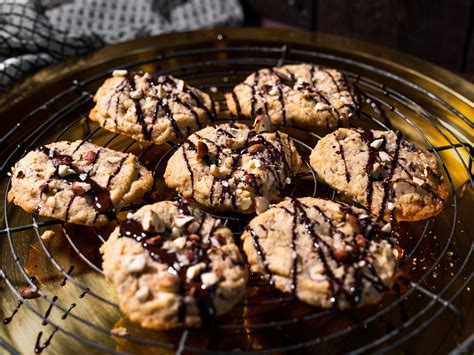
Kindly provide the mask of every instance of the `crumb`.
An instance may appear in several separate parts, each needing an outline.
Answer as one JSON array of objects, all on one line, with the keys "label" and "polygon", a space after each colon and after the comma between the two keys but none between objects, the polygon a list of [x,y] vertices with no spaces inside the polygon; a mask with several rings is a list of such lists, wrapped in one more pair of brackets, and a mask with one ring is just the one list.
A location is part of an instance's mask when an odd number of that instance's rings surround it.
[{"label": "crumb", "polygon": [[47,230],[41,235],[41,239],[45,241],[47,241],[51,239],[55,236],[55,232],[51,230]]}]

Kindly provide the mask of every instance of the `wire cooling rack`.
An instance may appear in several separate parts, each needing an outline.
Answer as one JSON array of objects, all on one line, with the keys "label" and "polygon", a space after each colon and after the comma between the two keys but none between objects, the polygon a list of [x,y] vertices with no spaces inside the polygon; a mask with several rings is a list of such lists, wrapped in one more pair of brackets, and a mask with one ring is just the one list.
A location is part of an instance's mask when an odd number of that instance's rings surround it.
[{"label": "wire cooling rack", "polygon": [[[0,164],[3,225],[0,229],[1,253],[0,288],[2,295],[1,311],[4,319],[0,334],[0,347],[10,352],[41,352],[62,353],[74,351],[102,352],[217,353],[227,352],[280,353],[348,352],[353,353],[402,351],[436,353],[468,353],[473,344],[474,313],[472,297],[474,253],[472,223],[469,219],[473,207],[472,140],[472,101],[437,81],[393,61],[383,60],[385,52],[360,53],[340,46],[348,42],[333,37],[313,38],[307,34],[256,30],[199,31],[150,39],[144,47],[142,41],[116,47],[108,56],[56,76],[51,72],[52,80],[13,103],[3,111],[2,120],[11,115],[8,125],[13,126],[0,140]],[[10,183],[9,168],[24,154],[39,145],[54,141],[83,139],[118,150],[133,152],[153,172],[161,198],[173,195],[163,187],[162,176],[166,162],[176,147],[170,143],[159,147],[139,143],[104,130],[85,118],[93,105],[92,94],[113,69],[143,70],[176,76],[213,95],[224,109],[218,120],[228,120],[223,94],[258,68],[305,62],[341,69],[360,92],[363,100],[359,125],[376,129],[400,129],[408,139],[433,151],[444,169],[451,193],[447,208],[439,216],[425,221],[401,224],[399,247],[403,275],[379,305],[341,312],[319,309],[302,304],[289,295],[280,293],[256,277],[251,277],[243,301],[211,327],[157,332],[146,331],[131,323],[120,313],[113,291],[102,275],[99,248],[113,227],[95,228],[76,226],[26,213],[6,200]],[[309,195],[338,199],[334,191],[316,181],[314,174],[308,167],[309,174],[300,176],[290,194],[297,196]],[[300,129],[287,129],[302,155],[307,158],[320,136]],[[237,236],[248,221],[237,215],[219,215]],[[50,240],[43,240],[40,235],[47,229],[55,230],[56,236]]]}]

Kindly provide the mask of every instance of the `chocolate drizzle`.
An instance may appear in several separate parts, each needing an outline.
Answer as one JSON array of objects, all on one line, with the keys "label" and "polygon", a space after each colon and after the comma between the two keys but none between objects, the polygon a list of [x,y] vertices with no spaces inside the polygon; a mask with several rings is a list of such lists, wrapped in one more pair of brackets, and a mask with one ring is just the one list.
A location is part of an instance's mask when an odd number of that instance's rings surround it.
[{"label": "chocolate drizzle", "polygon": [[[148,141],[151,140],[151,133],[145,121],[145,118],[140,100],[141,99],[136,99],[132,98],[135,107],[135,111],[137,118],[137,123],[141,126],[144,139]],[[133,73],[126,76],[125,75],[125,79],[128,85],[131,92],[136,90],[136,86],[134,76],[136,75]]]},{"label": "chocolate drizzle", "polygon": [[[74,160],[72,156],[59,154],[56,149],[42,146],[37,149],[44,153],[52,163],[56,170],[54,177],[56,179],[60,179],[68,184],[72,185],[76,182],[81,182],[89,184],[91,187],[89,191],[85,192],[85,195],[91,199],[91,204],[97,213],[93,221],[97,219],[99,214],[105,215],[108,219],[112,219],[115,215],[115,209],[110,197],[110,193],[107,189],[111,181],[111,179],[119,173],[125,157],[119,166],[113,174],[109,178],[108,183],[106,188],[103,188],[94,180],[89,176],[99,155],[100,151],[95,155],[94,161],[91,162],[92,166],[83,179],[80,178],[83,173],[78,171],[76,167],[72,164]],[[59,175],[58,170],[60,165],[66,165],[72,172],[71,174],[61,177]],[[65,220],[69,221],[69,211],[77,195],[73,195],[67,204],[65,215]],[[50,189],[43,188],[41,193],[48,193]]]},{"label": "chocolate drizzle", "polygon": [[36,353],[40,353],[49,346],[52,339],[55,334],[58,330],[59,329],[55,327],[48,338],[47,339],[43,344],[42,346],[41,343],[40,345],[43,332],[41,330],[38,334],[35,345],[34,352]]},{"label": "chocolate drizzle", "polygon": [[47,320],[51,312],[54,305],[58,298],[59,297],[55,296],[52,299],[52,301],[49,306],[46,312],[42,322],[42,325],[46,325],[47,324]]},{"label": "chocolate drizzle", "polygon": [[[341,205],[340,210],[346,215],[347,223],[351,223],[355,220],[364,235],[354,233],[352,237],[345,235],[333,225],[331,218],[327,215],[316,205],[309,206],[296,199],[291,199],[291,206],[282,206],[281,209],[292,217],[292,234],[289,247],[292,261],[290,274],[292,280],[290,291],[296,295],[298,291],[298,264],[300,260],[297,250],[298,240],[304,233],[311,238],[313,245],[313,250],[317,255],[323,267],[322,275],[326,277],[329,284],[330,294],[330,301],[335,308],[343,298],[353,307],[360,303],[365,283],[369,283],[378,292],[384,292],[387,288],[383,283],[377,273],[369,255],[370,241],[387,240],[386,236],[381,234],[380,225],[367,218],[362,218],[348,206]],[[337,250],[323,238],[316,231],[315,225],[322,225],[317,219],[313,219],[308,216],[308,211],[312,208],[321,216],[328,225],[330,238],[335,233],[339,233],[344,242],[343,251]],[[262,262],[265,275],[273,279],[273,274],[270,270],[266,256],[257,234],[249,225],[245,230],[249,233],[256,251]],[[338,278],[333,271],[335,267],[344,267],[345,271],[343,275]],[[346,280],[347,274],[351,272],[349,268],[353,269],[354,282],[349,284]],[[259,228],[268,233],[262,224]]]},{"label": "chocolate drizzle", "polygon": [[4,325],[8,325],[13,319],[14,317],[18,312],[23,303],[24,302],[20,300],[10,316],[3,319],[3,323]]},{"label": "chocolate drizzle", "polygon": [[[209,195],[209,204],[215,203],[224,204],[227,197],[234,209],[238,209],[236,189],[253,189],[256,195],[262,195],[265,182],[255,175],[247,173],[241,168],[241,159],[244,154],[254,155],[259,162],[273,177],[277,189],[282,192],[287,183],[287,179],[292,177],[293,171],[291,146],[288,140],[284,141],[279,131],[275,132],[276,142],[272,143],[262,135],[252,130],[248,130],[244,145],[240,144],[233,145],[235,141],[239,139],[235,134],[219,125],[216,129],[216,139],[212,140],[195,134],[200,142],[205,142],[206,146],[213,147],[201,160],[209,166],[213,164],[219,166],[226,161],[229,165],[229,172],[224,176],[215,177],[211,185]],[[197,151],[194,143],[188,140],[182,144],[183,155],[188,172],[191,178],[191,186],[194,195],[194,171],[189,159],[188,151]],[[234,186],[229,185],[229,180],[235,177]],[[253,150],[249,148],[259,145],[259,149]],[[290,152],[287,157],[285,147]],[[226,143],[230,141],[231,145]]]},{"label": "chocolate drizzle", "polygon": [[[60,283],[61,286],[65,286],[68,278],[66,275],[63,280]],[[74,269],[74,265],[72,265],[67,272],[67,275],[71,275],[71,273],[72,273]]]},{"label": "chocolate drizzle", "polygon": [[[317,89],[317,84],[315,81],[315,72],[317,68],[316,66],[312,65],[311,66],[310,70],[311,86],[310,91],[317,95],[321,101],[325,104],[331,108],[327,109],[336,120],[336,127],[340,126],[341,117],[340,113],[330,102],[326,97],[326,96],[319,91]],[[329,122],[327,122],[327,126],[329,130],[330,127]],[[339,89],[336,83],[336,87],[339,93]]]},{"label": "chocolate drizzle", "polygon": [[[269,268],[269,265],[264,252],[261,245],[259,241],[259,237],[258,236],[253,229],[248,226],[247,225],[246,230],[250,233],[252,240],[253,244],[257,252],[257,254],[261,259],[265,273],[269,276],[269,281],[272,286],[273,284],[273,275]],[[259,226],[263,228],[265,227],[261,226]]]},{"label": "chocolate drizzle", "polygon": [[[436,200],[443,204],[446,202],[436,194],[428,183],[422,184],[421,186],[408,179],[401,178],[394,180],[395,171],[399,166],[411,179],[413,177],[408,168],[401,163],[400,152],[401,147],[405,147],[401,132],[396,130],[395,148],[392,153],[385,152],[390,158],[390,166],[386,175],[381,182],[381,186],[382,200],[378,209],[372,208],[372,197],[374,189],[374,182],[378,181],[374,175],[374,164],[376,160],[377,149],[370,145],[375,139],[372,131],[368,130],[359,130],[361,140],[367,145],[368,155],[365,171],[367,175],[367,185],[366,198],[367,208],[372,211],[377,216],[378,220],[382,220],[385,216],[385,212],[388,202],[393,199],[394,192],[393,185],[396,183],[405,183],[415,188],[421,188]],[[378,138],[383,140],[385,149],[387,144],[385,135]]]},{"label": "chocolate drizzle", "polygon": [[61,317],[62,320],[63,318],[63,320],[67,318],[67,317],[73,309],[74,307],[75,309],[76,305],[75,303],[72,303],[68,309]]},{"label": "chocolate drizzle", "polygon": [[240,104],[240,103],[236,94],[235,91],[232,91],[232,96],[235,106],[236,106],[237,118],[241,119],[242,118],[243,118],[242,114],[242,110]]},{"label": "chocolate drizzle", "polygon": [[347,162],[345,156],[344,149],[341,143],[337,140],[336,139],[336,143],[338,144],[338,150],[336,150],[336,152],[341,158],[342,159],[345,171],[345,175],[346,181],[348,184],[350,181],[350,174],[347,166]]},{"label": "chocolate drizzle", "polygon": [[285,103],[282,87],[282,84],[280,78],[275,72],[273,69],[270,69],[270,73],[276,78],[275,80],[275,84],[277,88],[278,92],[278,97],[280,104],[281,108],[280,110],[282,118],[283,124],[285,127],[287,121]]},{"label": "chocolate drizzle", "polygon": [[398,164],[398,158],[399,154],[402,135],[400,131],[396,131],[396,136],[395,151],[394,151],[389,172],[387,176],[382,183],[383,192],[383,196],[382,200],[378,214],[378,218],[379,220],[384,217],[386,205],[388,201],[389,193],[391,190],[391,181],[393,177],[396,168]]},{"label": "chocolate drizzle", "polygon": [[367,209],[371,210],[372,203],[373,185],[374,179],[372,174],[376,156],[376,149],[370,145],[374,140],[374,136],[371,130],[363,130],[360,135],[363,142],[366,143],[368,150],[368,155],[367,162],[365,167],[365,171],[367,175],[368,182],[367,183],[366,197]]},{"label": "chocolate drizzle", "polygon": [[260,71],[258,71],[254,74],[254,78],[253,85],[251,85],[251,117],[254,117],[255,113],[255,105],[257,101],[256,96],[256,87],[257,87],[260,74]]},{"label": "chocolate drizzle", "polygon": [[199,311],[201,319],[203,323],[209,323],[213,321],[216,315],[213,300],[217,291],[217,285],[205,286],[197,275],[191,279],[187,279],[187,271],[190,267],[199,263],[205,263],[206,266],[204,272],[212,271],[211,261],[208,255],[209,251],[212,247],[211,238],[215,238],[219,241],[219,236],[215,235],[218,221],[216,220],[206,235],[203,235],[202,229],[207,217],[204,212],[196,212],[193,216],[193,212],[183,200],[179,201],[180,212],[195,217],[191,223],[195,224],[194,229],[199,235],[188,232],[188,228],[184,228],[181,235],[187,239],[187,245],[185,254],[190,263],[184,264],[177,253],[163,248],[164,242],[173,238],[171,232],[168,228],[156,238],[157,233],[144,230],[140,222],[133,219],[126,219],[119,225],[120,236],[133,239],[138,242],[146,249],[154,261],[168,265],[170,274],[175,275],[179,284],[178,289],[178,293],[180,297],[180,305],[178,311],[178,321],[184,323],[187,315],[186,306],[190,297],[193,299]]}]

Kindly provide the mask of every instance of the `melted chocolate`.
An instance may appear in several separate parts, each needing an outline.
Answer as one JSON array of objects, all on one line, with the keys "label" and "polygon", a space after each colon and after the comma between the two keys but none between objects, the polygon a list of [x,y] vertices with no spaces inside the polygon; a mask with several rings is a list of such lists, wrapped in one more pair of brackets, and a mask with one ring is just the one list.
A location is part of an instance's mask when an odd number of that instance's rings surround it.
[{"label": "melted chocolate", "polygon": [[373,166],[375,162],[376,154],[376,150],[370,145],[374,140],[373,134],[371,130],[363,130],[360,135],[363,142],[367,145],[368,149],[368,157],[367,162],[365,168],[365,173],[366,171],[368,181],[367,186],[366,196],[367,208],[371,210],[372,203],[373,185],[374,179],[372,175],[373,170]]},{"label": "melted chocolate", "polygon": [[273,286],[273,275],[269,268],[268,262],[266,259],[265,253],[264,252],[259,241],[259,237],[258,236],[252,228],[248,227],[246,229],[250,234],[252,238],[253,243],[258,255],[260,256],[266,275],[268,275],[270,279],[269,281]]},{"label": "melted chocolate", "polygon": [[269,71],[277,77],[275,86],[276,84],[278,92],[278,97],[280,104],[281,108],[280,110],[282,118],[283,124],[284,127],[286,124],[287,119],[286,114],[285,102],[280,77],[277,76],[273,69],[269,69],[271,70]]},{"label": "melted chocolate", "polygon": [[[134,99],[132,98],[135,107],[135,111],[137,118],[137,123],[141,126],[144,139],[148,141],[151,140],[151,133],[145,121],[145,119],[140,99]],[[126,76],[125,79],[130,91],[134,91],[136,90],[136,86],[134,77],[135,73],[133,73]]]},{"label": "melted chocolate", "polygon": [[[107,216],[110,219],[114,218],[115,214],[115,209],[111,200],[109,190],[103,188],[94,181],[89,175],[99,155],[100,151],[96,154],[90,170],[86,174],[85,179],[81,180],[79,176],[82,174],[72,165],[71,165],[74,160],[71,156],[59,154],[55,149],[50,149],[43,146],[38,148],[38,150],[44,153],[52,162],[54,166],[58,169],[59,165],[67,165],[74,173],[68,175],[63,177],[53,176],[58,179],[61,179],[69,184],[73,184],[75,182],[81,182],[88,183],[92,188],[84,194],[91,197],[91,205],[97,212],[94,220],[98,219],[98,214],[102,214]],[[65,215],[65,220],[69,221],[69,211],[76,196],[75,194],[68,202]],[[122,167],[125,158],[123,158],[117,169],[114,172],[109,178],[107,186],[108,187],[113,177],[119,173]],[[47,185],[42,189],[42,193],[46,193],[50,190]],[[58,175],[57,169],[55,175]]]},{"label": "melted chocolate", "polygon": [[251,117],[254,117],[255,113],[255,105],[257,101],[256,96],[256,87],[257,87],[260,74],[260,71],[257,71],[254,75],[254,79],[253,84],[251,87]]},{"label": "melted chocolate", "polygon": [[[344,258],[336,257],[333,247],[317,234],[314,223],[320,223],[309,219],[307,210],[313,207],[322,215],[324,220],[330,224],[330,234],[336,230],[330,218],[317,206],[307,206],[296,199],[292,199],[292,208],[280,207],[293,218],[292,228],[291,249],[292,267],[291,271],[292,283],[290,287],[292,293],[296,295],[298,288],[297,278],[298,264],[297,245],[300,234],[298,227],[303,226],[307,235],[311,237],[313,244],[313,249],[316,253],[323,266],[323,274],[328,280],[331,293],[331,300],[335,308],[343,296],[350,305],[355,306],[360,302],[364,284],[364,280],[372,285],[379,292],[385,291],[386,287],[381,281],[368,255],[369,243],[357,243],[355,233],[353,240],[350,244],[351,250]],[[382,237],[379,224],[374,224],[368,219],[361,219],[347,206],[341,206],[341,211],[355,217],[368,240],[377,240]],[[257,253],[261,259],[265,273],[272,281],[273,275],[269,269],[264,250],[260,244],[258,236],[252,228],[248,227],[246,229],[250,234]],[[329,263],[330,260],[345,268],[346,272],[341,278],[335,276]],[[353,268],[355,282],[350,286],[350,290],[344,287],[349,267]],[[362,260],[367,269],[358,266]],[[265,231],[265,227],[259,226]],[[346,237],[344,240],[351,240]]]},{"label": "melted chocolate", "polygon": [[49,306],[46,312],[42,322],[42,325],[46,325],[47,323],[47,319],[49,316],[51,312],[55,302],[57,301],[58,297],[56,296],[55,295],[52,299],[52,301]]},{"label": "melted chocolate", "polygon": [[240,103],[236,94],[233,90],[232,92],[232,96],[235,106],[236,106],[237,118],[241,119],[242,117],[242,112],[241,108]]},{"label": "melted chocolate", "polygon": [[[231,158],[232,160],[229,173],[225,176],[214,179],[210,189],[209,198],[210,203],[217,201],[223,205],[227,196],[233,207],[237,209],[237,197],[235,192],[235,188],[230,186],[226,183],[239,168],[239,164],[241,161],[242,155],[246,153],[248,148],[259,143],[265,148],[264,151],[257,151],[251,154],[256,155],[261,163],[272,175],[277,184],[277,188],[281,191],[285,188],[284,182],[287,178],[292,176],[292,170],[290,166],[292,158],[292,153],[290,148],[290,163],[287,159],[282,138],[279,132],[275,132],[277,144],[275,145],[265,139],[263,135],[258,134],[253,130],[249,130],[244,147],[236,148],[231,148],[231,153],[225,153],[220,145],[224,144],[220,142],[224,136],[231,140],[236,138],[233,133],[221,127],[216,129],[216,137],[215,141],[202,137],[196,134],[197,138],[206,142],[209,146],[213,146],[216,152],[212,158],[209,153],[204,159],[208,166],[212,164],[221,165],[225,158]],[[196,151],[195,144],[188,140],[183,143],[183,156],[189,173],[191,178],[192,188],[194,191],[194,173],[188,157],[187,152],[191,150]],[[245,174],[244,178],[237,183],[247,184],[253,188],[258,196],[262,191],[262,187],[264,183],[251,174]],[[216,185],[220,186],[220,194],[216,196]]]},{"label": "melted chocolate", "polygon": [[[205,287],[197,276],[191,280],[187,279],[186,274],[189,267],[203,261],[206,265],[206,271],[210,271],[210,265],[211,261],[208,256],[208,250],[211,246],[210,243],[205,243],[200,240],[188,240],[191,244],[186,255],[189,261],[189,265],[184,265],[179,261],[176,253],[168,251],[162,247],[164,242],[170,238],[170,230],[160,234],[160,238],[156,241],[156,233],[145,231],[140,223],[133,219],[126,219],[120,225],[119,229],[121,237],[127,237],[136,240],[148,251],[150,256],[156,261],[168,265],[171,273],[176,275],[179,281],[179,285],[180,305],[178,311],[178,318],[180,322],[184,322],[186,318],[186,306],[185,297],[193,297],[203,323],[210,323],[215,317],[215,310],[213,300],[216,290],[216,285],[209,287]],[[204,213],[194,217],[199,224],[197,233],[200,233],[206,217]],[[181,200],[179,207],[181,212],[191,215],[188,205]],[[215,222],[208,235],[209,237],[214,235],[215,230],[218,224]],[[188,238],[189,234],[184,236]]]},{"label": "melted chocolate", "polygon": [[[60,283],[61,286],[65,286],[68,278],[66,277],[64,277],[64,278]],[[68,275],[71,275],[72,271],[73,273],[74,267],[73,265],[72,265],[67,272]]]},{"label": "melted chocolate", "polygon": [[58,328],[54,328],[50,335],[44,343],[43,345],[40,345],[41,339],[43,333],[41,330],[38,334],[35,345],[34,352],[36,353],[40,353],[49,346],[52,339],[54,335],[58,330]]},{"label": "melted chocolate", "polygon": [[69,308],[61,317],[62,320],[63,318],[63,320],[67,318],[67,317],[70,313],[72,310],[72,309],[76,307],[76,304],[74,303],[72,303]]},{"label": "melted chocolate", "polygon": [[21,301],[18,301],[17,307],[13,310],[12,315],[9,317],[4,318],[3,323],[5,325],[9,324],[13,319],[15,315],[16,315],[23,303],[23,301],[19,300]]}]

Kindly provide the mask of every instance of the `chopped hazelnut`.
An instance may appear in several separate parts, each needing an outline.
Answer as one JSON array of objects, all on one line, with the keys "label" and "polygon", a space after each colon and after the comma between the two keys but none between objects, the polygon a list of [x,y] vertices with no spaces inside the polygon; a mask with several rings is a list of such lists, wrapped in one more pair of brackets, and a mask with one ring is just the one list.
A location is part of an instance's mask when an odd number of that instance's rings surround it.
[{"label": "chopped hazelnut", "polygon": [[136,256],[132,257],[125,261],[128,271],[133,272],[140,272],[144,270],[146,266],[146,259],[144,255],[141,254]]},{"label": "chopped hazelnut", "polygon": [[178,215],[174,217],[174,224],[178,227],[180,228],[184,226],[190,222],[194,220],[194,218],[193,216],[183,215]]},{"label": "chopped hazelnut", "polygon": [[189,267],[186,272],[186,278],[190,280],[191,280],[203,272],[206,268],[206,264],[202,262],[195,265]]},{"label": "chopped hazelnut", "polygon": [[64,177],[68,175],[74,174],[75,173],[74,170],[70,169],[67,165],[59,165],[58,170],[58,172],[59,176]]},{"label": "chopped hazelnut", "polygon": [[121,69],[117,69],[112,72],[112,76],[117,77],[123,77],[127,75],[129,71]]},{"label": "chopped hazelnut", "polygon": [[48,181],[45,181],[45,182],[41,184],[39,188],[42,193],[48,193],[49,191],[49,185]]},{"label": "chopped hazelnut", "polygon": [[186,244],[186,238],[184,237],[179,237],[173,240],[173,242],[174,246],[178,249],[183,249]]},{"label": "chopped hazelnut", "polygon": [[176,86],[178,91],[183,92],[185,87],[185,82],[182,80],[177,80],[177,84]]},{"label": "chopped hazelnut", "polygon": [[91,163],[95,161],[97,154],[93,151],[88,151],[85,156],[84,159],[89,162]]},{"label": "chopped hazelnut", "polygon": [[224,146],[228,148],[232,148],[234,146],[235,142],[233,139],[229,138],[227,138],[224,143]]},{"label": "chopped hazelnut", "polygon": [[265,146],[261,144],[254,144],[247,148],[247,152],[250,154],[252,154],[258,152],[262,152],[265,148]]},{"label": "chopped hazelnut", "polygon": [[390,155],[387,153],[383,151],[381,151],[378,153],[381,160],[385,162],[390,161],[391,159]]},{"label": "chopped hazelnut", "polygon": [[161,236],[158,235],[150,238],[148,238],[146,239],[146,243],[150,245],[157,245],[161,240]]},{"label": "chopped hazelnut", "polygon": [[255,199],[256,213],[259,214],[265,212],[269,207],[269,200],[264,197],[258,197]]},{"label": "chopped hazelnut", "polygon": [[381,231],[385,233],[390,233],[392,231],[392,227],[390,223],[386,223],[382,228]]},{"label": "chopped hazelnut", "polygon": [[122,157],[116,156],[111,156],[107,158],[107,161],[112,164],[119,163],[122,159]]},{"label": "chopped hazelnut", "polygon": [[30,284],[30,286],[23,288],[20,289],[20,293],[23,298],[28,299],[32,299],[40,297],[39,293],[37,292],[38,290],[36,286],[31,286]]},{"label": "chopped hazelnut", "polygon": [[145,231],[153,231],[157,233],[162,233],[165,229],[165,225],[162,219],[154,212],[150,210],[145,213],[142,220],[142,226]]},{"label": "chopped hazelnut", "polygon": [[145,286],[137,290],[135,294],[136,298],[141,302],[143,302],[147,300],[149,296],[150,292],[149,288]]},{"label": "chopped hazelnut", "polygon": [[346,221],[351,227],[352,229],[355,233],[360,233],[360,226],[359,221],[357,217],[351,214],[347,214],[345,215]]},{"label": "chopped hazelnut", "polygon": [[417,185],[422,186],[425,182],[424,180],[419,178],[415,176],[413,176],[413,180]]},{"label": "chopped hazelnut", "polygon": [[198,141],[197,146],[197,159],[202,159],[206,157],[209,151],[208,147],[204,142],[200,141]]},{"label": "chopped hazelnut", "polygon": [[77,195],[83,195],[88,191],[91,189],[91,185],[87,183],[81,182],[74,182],[71,187],[72,191]]},{"label": "chopped hazelnut", "polygon": [[351,251],[344,247],[339,247],[341,248],[335,249],[333,253],[335,258],[339,261],[346,262],[350,261],[352,258]]},{"label": "chopped hazelnut", "polygon": [[258,115],[255,120],[253,127],[254,130],[259,133],[265,132],[269,132],[273,131],[274,128],[270,119],[267,115]]},{"label": "chopped hazelnut", "polygon": [[211,286],[218,282],[219,278],[218,277],[215,273],[211,272],[206,272],[208,273],[201,274],[201,279],[202,283],[206,286]]},{"label": "chopped hazelnut", "polygon": [[331,108],[330,106],[322,102],[318,102],[315,106],[315,110],[318,111],[323,111],[330,110]]},{"label": "chopped hazelnut", "polygon": [[186,229],[189,234],[193,234],[197,232],[199,229],[199,224],[195,223],[190,223],[187,228],[188,229]]},{"label": "chopped hazelnut", "polygon": [[381,139],[377,139],[371,142],[370,146],[376,149],[379,149],[381,146],[384,140],[383,138],[379,138]]},{"label": "chopped hazelnut", "polygon": [[361,234],[357,234],[355,238],[356,244],[361,247],[364,247],[366,245],[366,241],[365,237]]},{"label": "chopped hazelnut", "polygon": [[135,100],[137,100],[143,97],[143,91],[140,89],[135,90],[130,92],[130,97]]}]

